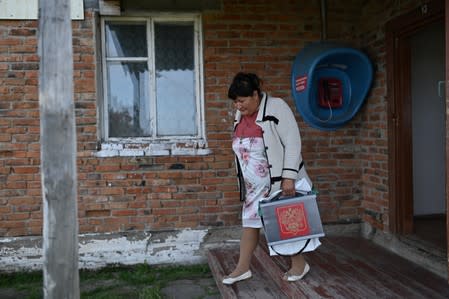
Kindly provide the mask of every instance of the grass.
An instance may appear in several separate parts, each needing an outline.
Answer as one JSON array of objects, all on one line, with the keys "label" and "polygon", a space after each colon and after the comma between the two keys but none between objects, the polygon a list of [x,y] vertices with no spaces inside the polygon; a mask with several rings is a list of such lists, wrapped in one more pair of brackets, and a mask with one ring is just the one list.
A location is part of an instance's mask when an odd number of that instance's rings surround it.
[{"label": "grass", "polygon": [[[160,299],[164,298],[161,290],[171,281],[183,279],[190,279],[211,278],[212,275],[207,265],[177,266],[167,266],[161,267],[151,266],[147,264],[141,264],[130,267],[118,266],[112,266],[97,270],[79,270],[80,284],[80,298],[89,299],[132,299],[136,298],[141,299]],[[42,288],[43,284],[42,271],[36,272],[14,273],[0,273],[0,298],[2,291],[8,294],[16,294],[17,298],[36,299],[43,298]],[[209,295],[216,293],[212,289]]]}]

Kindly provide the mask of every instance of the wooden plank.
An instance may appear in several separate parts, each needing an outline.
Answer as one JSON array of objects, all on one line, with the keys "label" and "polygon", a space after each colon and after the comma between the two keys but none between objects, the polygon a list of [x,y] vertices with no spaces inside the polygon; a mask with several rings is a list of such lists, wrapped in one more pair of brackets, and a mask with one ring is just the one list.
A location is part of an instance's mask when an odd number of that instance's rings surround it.
[{"label": "wooden plank", "polygon": [[238,298],[242,299],[265,298],[275,298],[284,299],[288,298],[278,287],[267,274],[265,265],[262,265],[255,257],[251,262],[250,268],[253,274],[252,278],[230,285],[223,285],[221,282],[224,276],[233,271],[233,270],[237,264],[239,256],[239,251],[237,247],[236,249],[211,249],[208,253],[208,257],[209,265],[216,281],[221,294],[223,298]]},{"label": "wooden plank", "polygon": [[[245,294],[245,297],[250,298],[274,298],[285,299],[290,298],[279,287],[274,280],[276,278],[270,274],[270,270],[268,265],[259,259],[255,256],[252,257],[250,268],[253,274],[252,278],[239,285],[239,291]],[[241,293],[239,292],[239,296]]]},{"label": "wooden plank", "polygon": [[208,263],[216,282],[218,288],[222,297],[226,299],[230,299],[237,298],[237,295],[232,288],[230,288],[222,284],[221,282],[226,274],[222,266],[221,260],[223,260],[223,256],[221,253],[222,249],[211,249],[207,251],[207,255]]},{"label": "wooden plank", "polygon": [[[34,20],[38,19],[38,0],[0,0],[0,19],[30,20]],[[75,20],[80,20],[84,19],[84,6],[83,0],[71,0],[71,18]]]},{"label": "wooden plank", "polygon": [[307,287],[303,284],[286,282],[281,278],[285,272],[285,268],[283,271],[274,258],[269,256],[265,250],[259,244],[255,251],[255,256],[259,263],[263,264],[268,277],[281,289],[283,293],[287,295],[290,298],[320,298],[319,294]]},{"label": "wooden plank", "polygon": [[120,0],[99,0],[99,6],[100,14],[103,15],[113,15],[117,16],[121,15],[121,13]]},{"label": "wooden plank", "polygon": [[[442,279],[429,271],[363,238],[333,237],[322,238],[322,244],[316,251],[303,254],[311,266],[311,272],[301,281],[289,283],[282,280],[282,274],[289,269],[289,260],[285,257],[277,256],[269,257],[268,248],[263,237],[255,252],[255,258],[250,265],[254,275],[253,279],[238,283],[231,287],[239,298],[282,298],[286,296],[290,298],[420,298],[449,298],[449,287],[444,279]],[[223,268],[227,268],[223,273],[228,273],[233,270],[238,260],[238,249],[232,255],[221,253],[221,261]]]},{"label": "wooden plank", "polygon": [[[317,254],[318,250],[312,253],[303,254],[308,261],[311,267],[311,270],[307,276],[301,281],[293,283],[292,285],[296,284],[308,299],[317,297],[324,298],[360,298],[360,292],[366,288],[362,283],[362,281],[355,281],[344,272],[338,271],[338,267],[334,267],[335,263],[331,260],[336,257],[332,255],[330,260],[324,259],[321,262],[319,259],[312,262],[310,262],[310,256]],[[289,266],[288,258],[276,256],[271,258],[283,272],[288,270]],[[365,296],[369,297],[372,296],[377,297],[376,293],[368,289],[367,291],[363,292]],[[264,248],[267,255],[268,253],[268,248]]]},{"label": "wooden plank", "polygon": [[326,259],[316,260],[311,259],[312,254],[308,254],[306,258],[311,265],[310,278],[315,283],[316,287],[319,287],[321,292],[331,297],[350,298],[377,298],[378,294],[372,288],[367,287],[364,280],[360,280],[358,276],[353,276],[352,273],[341,267],[342,263],[335,263],[331,260]]},{"label": "wooden plank", "polygon": [[403,294],[407,298],[411,298],[416,294],[400,287],[398,292],[394,292],[391,288],[384,286],[384,277],[379,278],[380,274],[377,270],[369,268],[367,272],[365,263],[359,260],[343,254],[336,248],[329,247],[324,239],[323,244],[316,252],[307,254],[307,258],[310,262],[313,270],[312,274],[323,278],[323,282],[327,289],[334,289],[338,293],[349,292],[351,298],[360,298],[360,296],[387,298],[392,297],[402,297]]},{"label": "wooden plank", "polygon": [[127,0],[122,2],[122,9],[127,13],[139,12],[144,11],[184,11],[193,11],[216,10],[222,10],[222,0],[175,0],[177,1],[157,0],[146,1],[138,0]]},{"label": "wooden plank", "polygon": [[[365,257],[366,253],[362,252],[360,256],[353,256],[352,251],[357,245],[346,247],[348,240],[357,240],[354,242],[367,242],[368,247],[376,245],[369,241],[351,238],[347,240],[342,240],[342,248],[329,242],[328,238],[322,239],[323,245],[313,252],[305,254],[306,260],[310,261],[311,271],[303,281],[307,283],[309,288],[320,294],[320,296],[325,297],[359,298],[364,296],[382,298],[391,297],[414,298],[420,298],[424,296],[434,296],[435,294],[419,288],[411,288],[406,284],[400,283],[392,276],[384,273],[376,264],[370,264],[365,262]],[[282,271],[288,270],[288,262],[286,258],[280,257],[271,257]],[[393,254],[393,259],[388,263],[395,263],[397,256]],[[267,255],[268,250],[266,246],[261,246]],[[380,258],[375,254],[369,254],[374,259]],[[386,250],[382,248],[377,249],[385,252]],[[437,294],[435,298],[442,298]],[[446,288],[444,282],[442,287]],[[402,264],[399,269],[403,268]]]},{"label": "wooden plank", "polygon": [[396,287],[402,286],[401,290],[407,289],[410,292],[415,294],[419,297],[432,298],[449,298],[449,287],[444,279],[442,279],[426,269],[382,248],[378,245],[374,244],[368,240],[342,237],[343,238],[329,238],[327,246],[335,248],[337,250],[343,251],[347,254],[356,257],[365,264],[375,269],[379,269],[376,272],[376,278],[380,275],[385,275],[384,283],[391,281],[390,286],[394,284]]},{"label": "wooden plank", "polygon": [[76,150],[76,142],[75,119],[73,97],[73,72],[72,31],[70,15],[70,0],[40,0],[39,5],[41,16],[39,22],[39,50],[40,58],[39,91],[41,146],[41,164],[43,211],[43,246],[44,298],[79,298],[78,251]]},{"label": "wooden plank", "polygon": [[259,287],[268,283],[266,281],[261,280],[260,276],[257,269],[255,268],[253,262],[250,267],[250,268],[253,273],[253,277],[250,279],[244,281],[238,282],[232,285],[223,285],[221,282],[223,277],[232,272],[235,268],[238,262],[239,254],[239,248],[231,249],[220,250],[215,254],[220,262],[220,265],[223,270],[222,276],[217,275],[217,284],[220,284],[224,291],[225,296],[234,296],[235,293],[235,298],[245,299],[260,298],[278,298],[273,294],[277,293],[269,289]]}]

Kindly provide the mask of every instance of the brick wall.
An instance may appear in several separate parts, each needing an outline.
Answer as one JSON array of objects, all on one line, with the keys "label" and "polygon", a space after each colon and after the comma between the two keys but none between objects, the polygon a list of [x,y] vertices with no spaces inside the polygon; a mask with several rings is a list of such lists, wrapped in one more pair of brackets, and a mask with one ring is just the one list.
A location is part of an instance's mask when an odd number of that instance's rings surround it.
[{"label": "brick wall", "polygon": [[[213,103],[214,110],[217,106],[221,112],[225,108],[231,111],[231,105],[225,96],[229,82],[235,72],[242,70],[258,73],[264,79],[264,89],[272,95],[286,99],[295,112],[290,86],[291,66],[296,54],[306,43],[319,40],[321,35],[320,7],[318,1],[283,1],[279,2],[261,1],[256,2],[234,1],[225,1],[224,13],[212,13],[204,15],[205,43],[206,50],[205,65],[207,82],[206,86],[207,106]],[[360,162],[354,148],[359,133],[360,121],[351,123],[343,129],[333,132],[324,132],[311,128],[303,122],[298,112],[297,117],[302,136],[304,160],[309,173],[319,193],[319,204],[323,222],[348,222],[359,221],[361,213],[361,200],[362,194]],[[329,19],[328,38],[342,38],[347,41],[352,41],[353,17],[357,16],[359,5],[345,2],[345,11],[336,3],[329,7]],[[220,120],[209,118],[207,123],[215,122],[223,124]],[[220,147],[227,146],[225,141]],[[229,125],[233,117],[229,116]]]},{"label": "brick wall", "polygon": [[361,121],[359,137],[355,145],[359,148],[363,183],[362,220],[377,229],[389,231],[389,220],[388,159],[388,138],[387,115],[388,107],[386,82],[387,78],[386,71],[386,55],[385,26],[387,22],[422,5],[422,1],[407,1],[403,2],[391,1],[369,1],[361,7],[361,19],[358,34],[358,39],[362,48],[366,51],[374,63],[375,71],[375,79],[367,103],[360,112],[358,117]]},{"label": "brick wall", "polygon": [[33,21],[9,21],[1,20],[0,25],[0,176],[0,235],[13,236],[31,234],[41,234],[41,222],[40,178],[39,127],[39,104],[37,99],[38,79],[38,67],[39,59],[36,52],[37,42],[37,23]]},{"label": "brick wall", "polygon": [[[290,89],[291,65],[296,54],[306,43],[320,39],[320,1],[256,1],[224,0],[222,10],[203,12],[205,101],[207,141],[212,154],[205,156],[141,157],[120,157],[98,158],[91,154],[96,151],[99,132],[96,72],[95,17],[91,10],[86,11],[84,21],[73,21],[74,67],[74,78],[78,149],[79,217],[80,233],[191,228],[238,225],[241,206],[239,202],[230,140],[233,116],[232,105],[226,96],[229,83],[235,73],[241,70],[258,73],[264,79],[264,89],[274,96],[284,97],[295,111]],[[319,193],[319,205],[324,223],[369,221],[380,227],[389,220],[385,218],[388,205],[387,174],[387,150],[383,21],[379,24],[378,19],[387,19],[391,11],[375,5],[376,1],[336,1],[328,1],[328,38],[346,41],[365,48],[376,63],[376,79],[369,98],[360,113],[344,128],[331,132],[324,132],[311,128],[296,114],[303,141],[303,154],[308,171]],[[42,213],[40,182],[37,23],[33,21],[0,21],[0,236],[41,235]],[[404,8],[392,7],[396,14]],[[369,17],[366,25],[364,17]]]}]

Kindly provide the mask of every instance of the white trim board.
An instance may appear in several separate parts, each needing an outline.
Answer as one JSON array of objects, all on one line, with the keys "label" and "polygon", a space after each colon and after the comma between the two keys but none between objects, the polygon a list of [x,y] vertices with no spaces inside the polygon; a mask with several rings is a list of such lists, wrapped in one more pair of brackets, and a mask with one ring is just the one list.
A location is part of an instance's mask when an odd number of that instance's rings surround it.
[{"label": "white trim board", "polygon": [[[0,19],[32,20],[38,19],[38,0],[0,0]],[[71,16],[72,20],[84,20],[84,11],[83,0],[70,0],[71,6]]]}]

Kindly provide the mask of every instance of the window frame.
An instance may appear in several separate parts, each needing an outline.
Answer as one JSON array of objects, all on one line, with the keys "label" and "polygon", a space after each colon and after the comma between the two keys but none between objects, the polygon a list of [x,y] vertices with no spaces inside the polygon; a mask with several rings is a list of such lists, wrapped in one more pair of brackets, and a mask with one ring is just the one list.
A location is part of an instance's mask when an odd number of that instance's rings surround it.
[{"label": "window frame", "polygon": [[[150,14],[143,16],[129,16],[125,17],[113,16],[109,16],[101,17],[101,39],[102,79],[101,114],[101,139],[102,143],[111,144],[141,144],[156,143],[169,145],[183,142],[200,144],[203,148],[205,144],[205,124],[204,107],[203,56],[202,25],[201,14],[193,13],[162,13],[160,14]],[[189,22],[193,22],[194,46],[194,75],[195,85],[194,90],[195,94],[196,114],[195,124],[197,129],[197,135],[183,135],[157,136],[157,130],[156,91],[156,76],[155,59],[154,36],[154,24],[157,22],[175,23]],[[146,137],[109,137],[108,92],[108,82],[107,69],[109,61],[123,62],[147,62],[148,70],[148,91],[150,102],[150,123],[152,136]],[[148,56],[144,59],[143,58],[117,57],[106,57],[106,21],[129,22],[145,22],[146,27]]]}]

